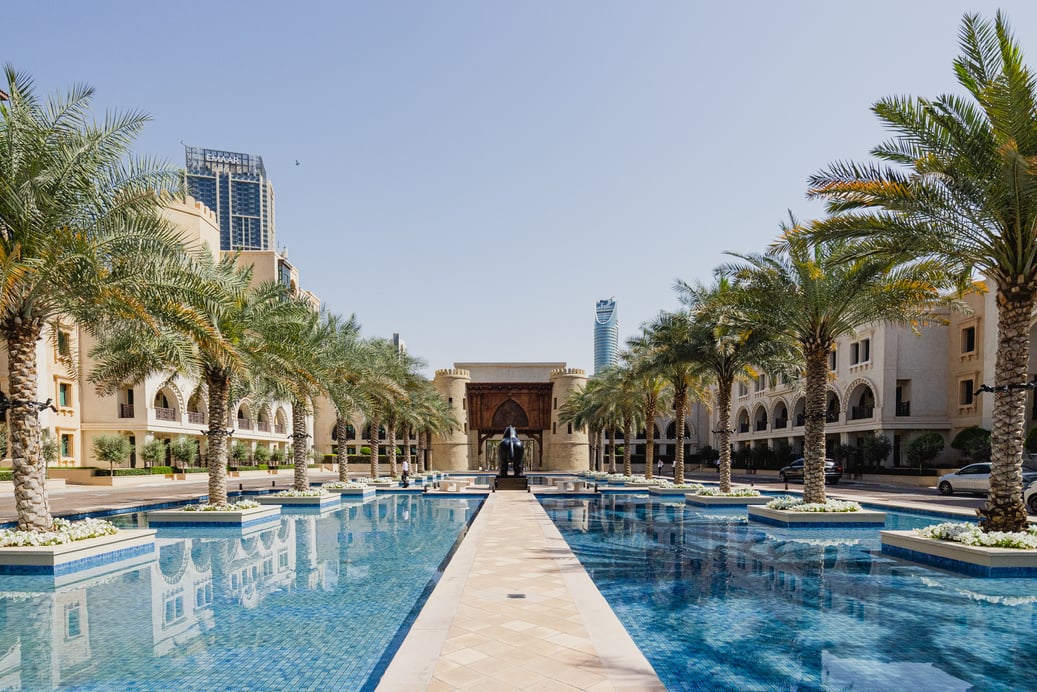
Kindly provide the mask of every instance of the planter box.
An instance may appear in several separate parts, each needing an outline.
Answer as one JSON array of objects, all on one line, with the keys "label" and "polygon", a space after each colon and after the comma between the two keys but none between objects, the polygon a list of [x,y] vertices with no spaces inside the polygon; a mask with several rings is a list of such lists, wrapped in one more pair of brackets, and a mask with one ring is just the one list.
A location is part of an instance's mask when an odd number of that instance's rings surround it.
[{"label": "planter box", "polygon": [[920,536],[911,531],[881,531],[882,554],[930,565],[943,569],[980,577],[1037,577],[1037,550],[1032,550],[969,546],[951,541],[932,539]]},{"label": "planter box", "polygon": [[155,556],[155,530],[119,530],[117,534],[52,546],[0,548],[0,575],[36,575],[61,576],[95,570],[110,571],[115,563],[138,561],[143,557],[152,560]]},{"label": "planter box", "polygon": [[662,488],[655,486],[650,486],[644,485],[640,486],[631,484],[626,487],[633,489],[640,488],[647,491],[653,495],[676,496],[683,496],[693,491],[687,488]]},{"label": "planter box", "polygon": [[304,497],[285,497],[272,494],[258,496],[253,499],[263,505],[277,505],[287,507],[291,506],[304,507],[318,507],[324,505],[331,505],[340,503],[341,499],[339,495],[330,493],[322,496]]},{"label": "planter box", "polygon": [[375,489],[371,487],[363,488],[325,488],[330,493],[334,493],[339,495],[341,499],[371,498],[376,495]]},{"label": "planter box", "polygon": [[774,498],[765,496],[739,497],[707,496],[692,494],[685,494],[685,501],[688,505],[712,507],[734,507],[754,505],[762,505],[769,502]]},{"label": "planter box", "polygon": [[880,527],[885,525],[885,512],[865,510],[853,512],[802,512],[772,509],[762,506],[750,506],[748,508],[748,520],[784,527],[842,527],[846,528],[859,527]]},{"label": "planter box", "polygon": [[275,522],[280,518],[280,507],[258,507],[249,509],[228,511],[186,511],[182,509],[173,509],[149,511],[146,515],[149,525],[157,528],[178,527],[243,527]]}]

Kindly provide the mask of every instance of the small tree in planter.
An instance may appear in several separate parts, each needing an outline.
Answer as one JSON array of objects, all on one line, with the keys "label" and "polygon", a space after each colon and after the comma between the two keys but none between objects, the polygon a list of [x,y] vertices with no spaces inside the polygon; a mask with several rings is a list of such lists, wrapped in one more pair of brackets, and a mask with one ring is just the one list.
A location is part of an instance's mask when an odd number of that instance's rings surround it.
[{"label": "small tree in planter", "polygon": [[907,447],[907,455],[909,462],[912,466],[918,466],[919,470],[934,460],[944,449],[945,443],[943,436],[939,433],[934,431],[930,431],[925,433],[911,441]]},{"label": "small tree in planter", "polygon": [[[966,459],[970,461],[981,461],[990,459],[990,449],[991,431],[978,426],[971,426],[958,432],[950,443],[951,448],[962,452]],[[1030,430],[1024,443],[1024,449],[1028,452],[1037,452],[1037,437],[1035,433],[1037,427]]]},{"label": "small tree in planter", "polygon": [[253,457],[258,464],[266,464],[269,466],[273,460],[271,451],[266,446],[258,446],[253,452]]},{"label": "small tree in planter", "polygon": [[196,456],[196,450],[195,443],[186,437],[182,436],[177,438],[170,443],[170,453],[177,473],[184,473]]},{"label": "small tree in planter", "polygon": [[94,439],[93,448],[95,457],[100,461],[109,463],[110,476],[114,477],[114,464],[123,462],[130,456],[133,448],[128,439],[120,435],[101,435]]},{"label": "small tree in planter", "polygon": [[146,468],[154,467],[165,454],[165,445],[160,439],[152,439],[143,444],[140,451],[140,455]]},{"label": "small tree in planter", "polygon": [[869,433],[858,438],[857,442],[857,446],[863,466],[868,470],[874,470],[880,468],[882,464],[889,456],[892,450],[892,443],[889,438],[883,435],[877,435],[873,433]]},{"label": "small tree in planter", "polygon": [[240,467],[247,458],[248,452],[245,444],[240,441],[234,441],[231,446],[229,456],[229,471],[239,472]]}]

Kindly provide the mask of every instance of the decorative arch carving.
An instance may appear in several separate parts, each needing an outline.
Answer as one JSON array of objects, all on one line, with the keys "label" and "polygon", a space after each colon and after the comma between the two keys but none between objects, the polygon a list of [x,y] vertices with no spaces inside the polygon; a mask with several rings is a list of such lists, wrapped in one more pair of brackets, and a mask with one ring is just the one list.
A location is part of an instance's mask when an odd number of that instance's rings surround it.
[{"label": "decorative arch carving", "polygon": [[875,407],[880,409],[881,405],[878,394],[878,389],[874,383],[867,377],[858,377],[849,384],[845,391],[846,395],[844,399],[848,402],[852,400],[853,395],[860,386],[866,386],[870,389],[875,400]]},{"label": "decorative arch carving", "polygon": [[519,429],[526,428],[529,426],[529,420],[525,411],[519,403],[513,399],[507,399],[498,406],[493,415],[491,425],[493,430],[503,430],[507,425],[512,425]]},{"label": "decorative arch carving", "polygon": [[158,395],[165,392],[171,393],[174,403],[174,407],[179,414],[187,410],[186,408],[184,395],[180,388],[173,382],[168,381],[162,383],[156,388],[151,400],[153,402]]},{"label": "decorative arch carving", "polygon": [[779,405],[785,405],[786,416],[790,414],[792,409],[784,396],[778,396],[773,400],[770,412],[771,418],[778,418],[777,413]]}]

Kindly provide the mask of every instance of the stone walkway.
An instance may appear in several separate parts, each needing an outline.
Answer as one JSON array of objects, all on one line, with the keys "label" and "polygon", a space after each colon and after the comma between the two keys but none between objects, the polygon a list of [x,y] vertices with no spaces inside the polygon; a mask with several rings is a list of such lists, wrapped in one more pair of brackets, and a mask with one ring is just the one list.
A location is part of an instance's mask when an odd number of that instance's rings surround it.
[{"label": "stone walkway", "polygon": [[498,492],[490,495],[377,688],[384,691],[434,690],[661,690],[665,689],[534,496],[524,492]]}]

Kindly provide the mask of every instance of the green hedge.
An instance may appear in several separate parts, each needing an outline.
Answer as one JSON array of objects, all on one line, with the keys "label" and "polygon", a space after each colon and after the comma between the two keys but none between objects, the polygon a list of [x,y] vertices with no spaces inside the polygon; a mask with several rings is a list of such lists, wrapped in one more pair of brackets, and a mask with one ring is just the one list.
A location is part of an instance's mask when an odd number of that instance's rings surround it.
[{"label": "green hedge", "polygon": [[0,470],[0,481],[13,481],[13,470]]}]

